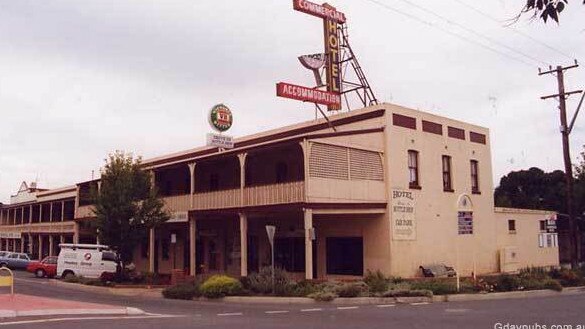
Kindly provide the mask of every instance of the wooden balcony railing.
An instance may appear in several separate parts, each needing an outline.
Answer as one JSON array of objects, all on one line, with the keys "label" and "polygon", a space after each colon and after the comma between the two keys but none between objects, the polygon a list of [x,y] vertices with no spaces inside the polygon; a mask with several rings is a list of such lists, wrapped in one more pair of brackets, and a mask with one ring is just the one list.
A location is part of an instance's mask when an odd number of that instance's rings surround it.
[{"label": "wooden balcony railing", "polygon": [[78,207],[75,216],[75,218],[81,218],[94,217],[95,215],[93,211],[93,206],[89,205],[87,206],[82,206]]},{"label": "wooden balcony railing", "polygon": [[214,191],[210,192],[198,193],[194,194],[193,199],[194,197],[193,209],[201,210],[214,209],[231,208],[240,206],[240,189],[230,189],[228,190]]},{"label": "wooden balcony railing", "polygon": [[165,205],[166,203],[166,208],[170,211],[188,211],[190,208],[190,195],[186,194],[187,195],[180,195],[174,196],[164,197]]},{"label": "wooden balcony railing", "polygon": [[304,201],[304,181],[297,181],[295,182],[291,182],[276,184],[247,187],[244,190],[244,201],[246,206],[254,206],[278,204],[295,203]]}]

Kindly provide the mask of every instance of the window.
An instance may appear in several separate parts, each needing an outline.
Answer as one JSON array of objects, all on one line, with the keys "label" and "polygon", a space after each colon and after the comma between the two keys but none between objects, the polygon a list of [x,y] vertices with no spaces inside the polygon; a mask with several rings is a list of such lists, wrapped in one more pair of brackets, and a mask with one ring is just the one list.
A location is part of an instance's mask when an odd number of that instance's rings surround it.
[{"label": "window", "polygon": [[161,244],[162,250],[162,259],[165,260],[169,260],[170,256],[169,255],[169,241],[165,239],[165,240],[162,241],[162,246]]},{"label": "window", "polygon": [[541,232],[546,232],[546,227],[547,225],[546,220],[540,220],[539,223],[539,228]]},{"label": "window", "polygon": [[516,232],[516,224],[515,220],[508,220],[508,230],[510,234],[515,234]]},{"label": "window", "polygon": [[479,184],[478,161],[476,160],[471,160],[470,163],[471,183],[471,187],[473,195],[474,194],[478,194],[480,193]]},{"label": "window", "polygon": [[363,276],[363,237],[347,237],[343,238],[329,237],[326,240],[326,270],[327,274],[347,275],[352,275]]},{"label": "window", "polygon": [[275,239],[275,264],[289,272],[303,272],[305,269],[305,243],[304,238],[289,237],[291,238],[279,238]]},{"label": "window", "polygon": [[418,151],[410,150],[408,152],[408,159],[409,181],[409,187],[412,188],[420,188],[419,176],[418,155]]},{"label": "window", "polygon": [[147,236],[146,239],[145,237],[140,245],[141,247],[141,257],[144,259],[148,258],[149,248],[149,239]]},{"label": "window", "polygon": [[458,234],[460,235],[464,235],[473,234],[473,213],[468,211],[459,211],[458,214]]},{"label": "window", "polygon": [[454,191],[452,187],[451,163],[451,157],[443,154],[442,158],[442,162],[443,182],[443,187],[444,191],[450,192]]},{"label": "window", "polygon": [[215,173],[214,173],[210,175],[209,188],[210,191],[215,191],[219,190],[219,175]]},{"label": "window", "polygon": [[102,254],[102,261],[108,261],[117,262],[117,257],[115,253],[113,252],[108,252],[104,251]]}]

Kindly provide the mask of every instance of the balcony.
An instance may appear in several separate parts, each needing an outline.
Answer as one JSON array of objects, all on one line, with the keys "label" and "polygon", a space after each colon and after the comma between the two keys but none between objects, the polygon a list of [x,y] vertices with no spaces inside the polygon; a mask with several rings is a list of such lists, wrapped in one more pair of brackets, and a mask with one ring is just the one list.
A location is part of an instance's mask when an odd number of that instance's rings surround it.
[{"label": "balcony", "polygon": [[81,206],[77,208],[77,211],[75,215],[76,218],[86,218],[93,217],[95,216],[93,212],[93,206],[89,205],[85,206]]},{"label": "balcony", "polygon": [[304,184],[302,180],[293,182],[247,187],[244,190],[244,201],[245,206],[259,206],[279,204],[297,203],[305,201]]}]

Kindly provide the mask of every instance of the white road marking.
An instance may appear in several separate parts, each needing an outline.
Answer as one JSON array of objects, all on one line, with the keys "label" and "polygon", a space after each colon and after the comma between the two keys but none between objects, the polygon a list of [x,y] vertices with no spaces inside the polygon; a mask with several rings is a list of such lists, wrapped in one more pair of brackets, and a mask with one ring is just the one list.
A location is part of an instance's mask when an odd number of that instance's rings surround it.
[{"label": "white road marking", "polygon": [[240,316],[244,314],[240,312],[235,312],[233,313],[220,313],[216,315],[218,316]]},{"label": "white road marking", "polygon": [[381,305],[376,305],[376,307],[381,308],[395,307],[397,305],[393,304],[383,304]]},{"label": "white road marking", "polygon": [[14,280],[17,281],[27,282],[31,283],[40,284],[46,284],[49,282],[47,281],[41,281],[41,279],[34,280],[18,278],[19,277],[15,277]]},{"label": "white road marking", "polygon": [[156,316],[119,316],[97,317],[82,317],[60,318],[41,319],[35,320],[29,320],[6,322],[0,322],[0,326],[17,325],[24,325],[40,323],[58,322],[73,321],[99,320],[121,320],[144,319],[169,318],[176,317],[184,317],[181,315],[158,315]]},{"label": "white road marking", "polygon": [[346,307],[337,307],[338,310],[348,310],[357,309],[360,307],[356,306],[348,306]]},{"label": "white road marking", "polygon": [[311,309],[302,309],[299,311],[304,312],[315,312],[322,311],[322,308],[313,308]]},{"label": "white road marking", "polygon": [[470,309],[445,309],[445,312],[450,313],[464,313],[470,311]]},{"label": "white road marking", "polygon": [[275,311],[265,311],[266,314],[278,314],[289,313],[289,311],[283,310],[277,310]]},{"label": "white road marking", "polygon": [[422,305],[426,305],[430,303],[427,302],[419,302],[415,303],[411,303],[409,304],[415,306]]}]

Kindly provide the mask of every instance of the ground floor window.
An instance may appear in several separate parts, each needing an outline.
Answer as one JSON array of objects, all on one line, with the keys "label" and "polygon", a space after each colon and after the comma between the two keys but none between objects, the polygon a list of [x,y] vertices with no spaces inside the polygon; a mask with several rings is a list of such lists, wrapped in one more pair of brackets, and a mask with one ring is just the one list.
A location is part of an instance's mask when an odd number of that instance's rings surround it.
[{"label": "ground floor window", "polygon": [[300,237],[291,237],[287,238],[275,238],[275,264],[276,266],[284,269],[289,272],[305,272],[305,247],[304,238]]},{"label": "ground floor window", "polygon": [[363,276],[363,237],[328,237],[326,240],[326,256],[327,274],[350,275]]}]

